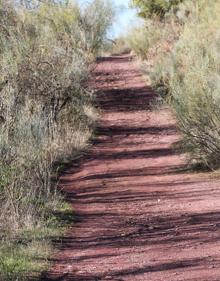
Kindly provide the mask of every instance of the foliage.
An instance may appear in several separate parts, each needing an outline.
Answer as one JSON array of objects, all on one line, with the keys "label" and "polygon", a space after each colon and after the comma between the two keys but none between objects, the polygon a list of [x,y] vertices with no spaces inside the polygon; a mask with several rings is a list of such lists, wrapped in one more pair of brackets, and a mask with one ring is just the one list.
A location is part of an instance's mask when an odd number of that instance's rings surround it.
[{"label": "foliage", "polygon": [[165,14],[169,12],[172,9],[177,7],[183,0],[132,0],[132,4],[136,7],[137,7],[139,11],[139,15],[145,19],[154,17],[155,16],[159,17],[160,19],[164,18]]},{"label": "foliage", "polygon": [[161,32],[160,34],[160,29],[156,28],[153,29],[150,20],[149,22],[144,25],[146,26],[135,28],[133,28],[128,34],[126,40],[129,46],[139,58],[144,59],[142,60],[147,59],[148,52],[151,46],[157,43],[160,38]]},{"label": "foliage", "polygon": [[108,39],[104,45],[102,55],[104,56],[108,55],[107,56],[114,54],[114,55],[121,54],[129,53],[131,50],[129,46],[128,47],[127,38],[125,37],[121,36],[113,40],[109,39]]},{"label": "foliage", "polygon": [[219,55],[219,19],[218,15],[220,8],[220,0],[210,1],[200,0],[202,1],[185,1],[178,6],[178,11],[174,14],[171,10],[161,22],[156,19],[145,20],[147,25],[150,21],[151,30],[158,33],[157,40],[150,44],[146,56],[153,66],[150,70],[152,83],[154,87],[171,105],[176,115],[179,127],[183,135],[183,148],[190,153],[191,160],[213,168],[219,165],[220,153],[220,133],[218,129],[220,125],[219,112],[220,105],[219,92],[219,72],[220,66]]},{"label": "foliage", "polygon": [[159,79],[165,82],[171,98],[171,103],[175,111],[178,118],[180,128],[183,133],[185,148],[191,152],[191,158],[212,168],[219,165],[220,153],[220,133],[218,129],[220,125],[219,110],[219,69],[220,65],[219,54],[219,33],[218,29],[219,23],[218,14],[220,7],[220,1],[207,4],[201,0],[199,7],[192,6],[193,15],[192,20],[186,23],[182,31],[179,39],[169,56],[161,59],[159,68],[155,68],[153,78],[155,85]]},{"label": "foliage", "polygon": [[[98,0],[94,0],[83,9],[74,4],[39,2],[34,8],[16,7],[6,1],[0,2],[0,145],[0,229],[2,242],[11,245],[11,241],[16,241],[22,229],[44,228],[50,216],[62,199],[51,177],[55,174],[54,163],[72,157],[86,145],[91,133],[96,114],[92,104],[93,98],[85,82],[89,78],[90,66],[105,40],[106,33],[112,19],[113,13],[109,3]],[[4,273],[11,281],[11,258],[4,255],[7,251],[0,247],[0,279],[4,268]],[[15,265],[16,270],[20,270],[24,261]]]},{"label": "foliage", "polygon": [[93,55],[97,55],[98,52],[103,45],[109,25],[110,25],[114,16],[114,12],[112,8],[111,10],[111,5],[110,1],[94,0],[91,4],[84,9],[80,19],[80,24],[82,28],[83,32],[83,34],[84,50],[85,50],[93,54]]}]

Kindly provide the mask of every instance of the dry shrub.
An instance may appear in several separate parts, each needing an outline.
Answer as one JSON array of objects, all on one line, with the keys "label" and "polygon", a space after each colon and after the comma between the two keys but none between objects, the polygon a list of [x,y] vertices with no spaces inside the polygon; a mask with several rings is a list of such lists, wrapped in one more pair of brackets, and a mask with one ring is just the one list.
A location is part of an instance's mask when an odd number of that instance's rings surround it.
[{"label": "dry shrub", "polygon": [[220,153],[220,134],[218,129],[220,124],[219,113],[219,62],[219,29],[218,31],[219,22],[218,13],[220,9],[220,1],[214,1],[210,2],[204,1],[197,2],[187,1],[182,6],[182,11],[190,10],[190,13],[182,26],[180,36],[169,55],[161,56],[154,68],[152,79],[156,89],[160,84],[164,93],[166,89],[167,97],[174,109],[179,122],[179,127],[183,134],[183,148],[190,152],[191,160],[201,163],[212,168],[219,165]]},{"label": "dry shrub", "polygon": [[152,85],[173,108],[178,120],[179,127],[183,134],[183,149],[189,152],[190,159],[194,162],[213,168],[219,166],[220,160],[220,135],[219,128],[220,124],[219,113],[219,61],[219,19],[218,14],[220,10],[220,0],[208,1],[204,0],[198,1],[195,0],[191,1],[186,0],[184,1],[173,1],[175,8],[170,9],[164,1],[157,1],[155,6],[153,1],[134,1],[140,10],[141,16],[145,18],[145,22],[142,28],[135,32],[131,33],[131,45],[138,56],[145,60],[145,71],[150,74]]},{"label": "dry shrub", "polygon": [[[53,166],[54,162],[70,158],[80,150],[86,146],[91,133],[96,114],[92,104],[93,97],[85,82],[89,78],[90,66],[103,44],[107,30],[112,20],[113,13],[107,1],[94,0],[82,10],[75,4],[38,3],[34,5],[28,2],[28,9],[23,6],[17,6],[3,1],[0,5],[0,157],[0,227],[2,239],[15,242],[21,231],[25,229],[42,228],[47,224],[51,214],[60,204],[61,197],[51,182],[51,176],[54,172]],[[4,254],[0,254],[0,280],[12,275],[3,268],[4,262]],[[17,258],[13,251],[12,263]],[[12,243],[12,249],[17,244]]]}]

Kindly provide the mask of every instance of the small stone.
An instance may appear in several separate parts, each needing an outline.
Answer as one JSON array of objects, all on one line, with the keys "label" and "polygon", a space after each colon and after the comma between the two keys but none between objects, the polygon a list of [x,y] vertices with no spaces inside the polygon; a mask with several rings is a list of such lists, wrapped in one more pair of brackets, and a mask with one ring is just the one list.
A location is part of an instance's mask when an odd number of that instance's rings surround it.
[{"label": "small stone", "polygon": [[112,280],[112,276],[107,276],[103,279],[106,280]]}]

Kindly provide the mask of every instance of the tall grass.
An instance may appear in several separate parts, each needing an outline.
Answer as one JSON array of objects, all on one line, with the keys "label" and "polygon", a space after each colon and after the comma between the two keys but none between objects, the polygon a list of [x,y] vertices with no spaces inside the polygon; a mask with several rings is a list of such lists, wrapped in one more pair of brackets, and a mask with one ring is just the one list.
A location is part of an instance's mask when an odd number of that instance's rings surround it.
[{"label": "tall grass", "polygon": [[[26,253],[22,262],[25,274],[21,273],[19,261],[14,249],[22,233],[27,230],[45,229],[53,217],[52,213],[62,205],[60,196],[51,178],[54,173],[54,163],[61,160],[71,157],[81,149],[85,147],[92,132],[92,125],[96,115],[92,105],[92,95],[85,85],[85,81],[89,78],[90,66],[103,44],[108,27],[111,23],[113,14],[108,2],[94,0],[83,9],[75,4],[38,3],[37,7],[29,9],[1,1],[0,7],[0,148],[0,227],[2,243],[8,245],[7,250],[0,246],[0,280],[23,280],[27,270],[24,260],[32,260]],[[18,254],[25,251],[27,247],[18,250]],[[17,279],[13,279],[16,274]]]}]

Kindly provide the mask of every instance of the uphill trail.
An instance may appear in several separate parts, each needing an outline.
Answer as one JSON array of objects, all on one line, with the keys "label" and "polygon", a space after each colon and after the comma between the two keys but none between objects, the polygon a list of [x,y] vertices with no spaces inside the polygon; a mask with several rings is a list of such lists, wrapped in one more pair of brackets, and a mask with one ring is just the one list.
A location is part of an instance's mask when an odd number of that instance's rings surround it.
[{"label": "uphill trail", "polygon": [[156,95],[144,80],[135,62],[130,55],[121,55],[100,59],[96,68],[92,83],[98,91],[97,99],[102,111],[101,117],[97,127],[97,135],[93,145],[78,167],[70,167],[61,177],[61,185],[66,195],[68,201],[72,204],[74,212],[72,225],[63,238],[57,254],[53,259],[53,265],[50,271],[42,280],[70,280],[83,281],[92,280],[127,281],[220,281],[220,181],[210,173],[193,173],[186,169],[186,161],[184,155],[173,148],[174,143],[179,140],[179,136],[174,119],[169,108],[165,107],[157,108],[152,106],[156,99]]}]

